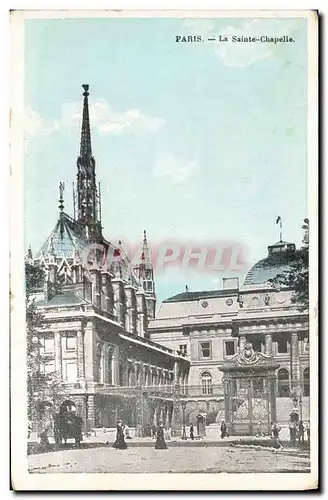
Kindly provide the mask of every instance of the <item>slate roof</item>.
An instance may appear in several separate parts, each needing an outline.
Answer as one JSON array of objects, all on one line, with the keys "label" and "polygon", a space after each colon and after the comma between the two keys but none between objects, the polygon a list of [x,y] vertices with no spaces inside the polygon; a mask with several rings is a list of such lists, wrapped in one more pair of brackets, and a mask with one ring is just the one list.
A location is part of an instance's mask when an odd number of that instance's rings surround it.
[{"label": "slate roof", "polygon": [[[87,257],[88,253],[88,245],[90,244],[83,233],[83,229],[79,223],[63,212],[60,216],[53,230],[47,238],[45,242],[40,249],[34,256],[34,260],[39,261],[43,256],[46,257],[50,254],[54,254],[57,259],[73,259],[76,251],[79,253],[80,257]],[[130,264],[129,259],[121,246],[116,246],[104,240],[105,245],[114,248],[114,252],[118,251],[121,256],[120,260],[112,262],[111,267],[112,271],[126,281],[131,283],[135,287],[139,287],[138,279]]]},{"label": "slate roof", "polygon": [[231,294],[235,294],[238,290],[237,288],[235,289],[227,289],[213,290],[205,291],[185,292],[178,294],[167,299],[162,302],[178,302],[196,300],[208,298],[227,297]]},{"label": "slate roof", "polygon": [[77,251],[81,254],[86,247],[87,241],[83,234],[81,226],[74,220],[66,214],[62,213],[57,222],[53,230],[37,253],[36,253],[34,258],[37,260],[41,258],[43,253],[45,257],[51,251],[55,254],[57,258],[74,258],[74,252]]},{"label": "slate roof", "polygon": [[50,306],[71,305],[77,305],[86,304],[87,302],[81,297],[76,294],[72,293],[60,293],[51,298],[49,301],[45,300],[38,301],[37,304],[39,306]]}]

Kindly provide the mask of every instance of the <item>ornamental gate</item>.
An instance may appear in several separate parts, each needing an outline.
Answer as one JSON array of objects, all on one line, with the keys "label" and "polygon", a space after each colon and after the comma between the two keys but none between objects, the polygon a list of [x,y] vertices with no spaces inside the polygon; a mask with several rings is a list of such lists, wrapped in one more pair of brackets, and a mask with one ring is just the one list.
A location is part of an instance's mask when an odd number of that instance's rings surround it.
[{"label": "ornamental gate", "polygon": [[246,344],[245,348],[227,361],[223,365],[220,369],[224,374],[223,378],[225,397],[225,419],[231,434],[240,435],[256,435],[259,431],[262,433],[270,433],[271,423],[276,421],[276,371],[279,366],[274,361],[272,357],[254,351],[250,344]]}]

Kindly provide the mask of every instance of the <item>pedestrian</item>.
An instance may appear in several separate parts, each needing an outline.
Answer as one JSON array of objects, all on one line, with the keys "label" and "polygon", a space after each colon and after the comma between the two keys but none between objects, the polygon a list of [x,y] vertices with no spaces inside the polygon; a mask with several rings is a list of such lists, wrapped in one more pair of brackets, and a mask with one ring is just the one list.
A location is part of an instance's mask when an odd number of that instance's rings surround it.
[{"label": "pedestrian", "polygon": [[155,445],[155,449],[167,449],[167,446],[165,441],[164,432],[164,427],[162,422],[161,422],[158,429],[157,430],[157,437]]},{"label": "pedestrian", "polygon": [[167,440],[165,441],[171,440],[171,429],[167,424],[164,429],[165,440]]},{"label": "pedestrian", "polygon": [[132,439],[131,435],[130,434],[128,425],[126,425],[125,428],[125,438],[128,439]]},{"label": "pedestrian", "polygon": [[274,426],[275,426],[274,422],[271,422],[271,426],[270,428],[271,434],[271,438],[274,438]]},{"label": "pedestrian", "polygon": [[278,441],[280,430],[281,432],[281,427],[275,423],[273,423],[272,431],[273,437],[276,442]]},{"label": "pedestrian", "polygon": [[296,440],[296,428],[294,423],[292,421],[289,425],[290,441],[291,444],[295,444]]},{"label": "pedestrian", "polygon": [[256,435],[256,437],[262,437],[261,425],[261,421],[259,421],[258,424]]},{"label": "pedestrian", "polygon": [[220,429],[221,431],[221,439],[225,438],[227,435],[227,427],[225,421],[222,421]]},{"label": "pedestrian", "polygon": [[117,428],[116,441],[113,443],[112,447],[116,449],[127,449],[127,445],[124,438],[124,425],[122,420],[119,420],[117,424]]},{"label": "pedestrian", "polygon": [[298,429],[299,441],[300,443],[304,443],[304,439],[305,429],[304,425],[302,421],[300,421],[299,424]]},{"label": "pedestrian", "polygon": [[194,428],[192,423],[191,422],[189,431],[190,433],[190,439],[193,440],[194,440]]},{"label": "pedestrian", "polygon": [[155,425],[153,425],[151,429],[152,434],[152,438],[155,439],[156,437],[156,433],[157,429]]},{"label": "pedestrian", "polygon": [[306,429],[307,437],[307,441],[310,441],[310,422],[307,422]]},{"label": "pedestrian", "polygon": [[144,429],[144,434],[146,437],[150,437],[152,436],[152,432],[150,424],[147,424]]}]

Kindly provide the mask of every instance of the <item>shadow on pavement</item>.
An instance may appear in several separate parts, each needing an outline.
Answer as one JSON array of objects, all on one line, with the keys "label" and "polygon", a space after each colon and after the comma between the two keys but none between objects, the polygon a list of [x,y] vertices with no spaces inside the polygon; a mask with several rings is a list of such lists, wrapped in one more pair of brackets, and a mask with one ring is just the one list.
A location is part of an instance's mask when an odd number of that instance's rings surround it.
[{"label": "shadow on pavement", "polygon": [[[235,440],[225,441],[172,441],[167,443],[169,447],[235,447],[268,448],[279,450],[280,449],[289,450],[294,454],[305,453],[309,453],[309,443],[304,443],[292,444],[288,441],[279,441],[278,443],[272,439],[267,439],[263,440],[259,439],[247,439],[249,440],[235,438]],[[54,443],[45,444],[35,443],[28,443],[27,455],[55,452],[60,452],[66,450],[102,448],[108,448],[112,447],[112,442],[106,441],[108,442],[82,442],[79,447],[72,443],[63,444],[59,446]],[[127,443],[129,448],[142,447],[154,447],[154,441],[132,441],[132,440]]]},{"label": "shadow on pavement", "polygon": [[82,443],[79,447],[72,443],[63,444],[59,446],[53,443],[46,444],[32,443],[28,443],[27,455],[51,452],[68,450],[77,449],[84,449],[104,447],[110,447],[113,443]]}]

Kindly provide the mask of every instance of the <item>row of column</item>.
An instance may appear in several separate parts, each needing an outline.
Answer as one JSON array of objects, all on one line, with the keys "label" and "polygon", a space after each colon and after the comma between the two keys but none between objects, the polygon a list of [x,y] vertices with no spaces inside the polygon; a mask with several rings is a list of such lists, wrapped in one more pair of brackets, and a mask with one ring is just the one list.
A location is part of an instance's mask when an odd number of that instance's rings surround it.
[{"label": "row of column", "polygon": [[154,385],[158,386],[163,385],[170,385],[172,382],[172,375],[169,370],[158,368],[154,368],[150,365],[139,362],[134,361],[130,361],[125,369],[126,373],[126,377],[127,385],[130,385],[134,386],[138,383],[142,385],[147,385],[149,386]]},{"label": "row of column", "polygon": [[153,422],[152,423],[157,426],[162,422],[163,422],[164,426],[171,426],[172,412],[172,406],[173,405],[164,403],[158,402],[154,410],[153,418]]}]

